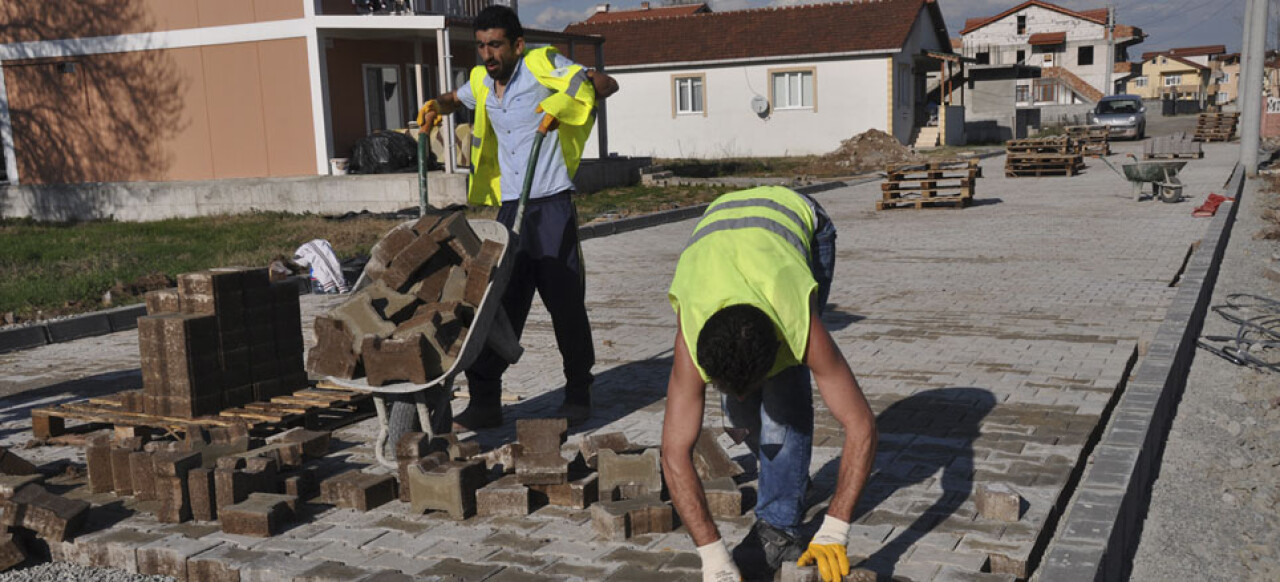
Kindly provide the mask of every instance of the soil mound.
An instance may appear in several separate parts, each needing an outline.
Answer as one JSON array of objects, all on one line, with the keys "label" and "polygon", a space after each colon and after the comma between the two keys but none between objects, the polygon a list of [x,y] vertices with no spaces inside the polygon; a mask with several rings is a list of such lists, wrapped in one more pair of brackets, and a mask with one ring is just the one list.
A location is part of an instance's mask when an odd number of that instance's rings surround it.
[{"label": "soil mound", "polygon": [[925,159],[921,156],[917,155],[891,135],[876,129],[872,129],[841,142],[840,146],[834,151],[825,155],[823,160],[854,172],[883,171],[886,165],[894,163],[917,162]]}]

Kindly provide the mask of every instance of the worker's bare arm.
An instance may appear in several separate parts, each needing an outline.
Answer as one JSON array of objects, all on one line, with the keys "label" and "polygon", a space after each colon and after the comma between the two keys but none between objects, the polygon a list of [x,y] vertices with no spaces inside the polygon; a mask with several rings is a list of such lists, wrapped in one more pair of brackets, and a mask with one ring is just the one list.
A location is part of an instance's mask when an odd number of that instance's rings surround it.
[{"label": "worker's bare arm", "polygon": [[701,429],[705,396],[705,386],[685,344],[682,332],[678,330],[675,341],[673,367],[669,380],[662,438],[662,462],[664,475],[673,503],[696,546],[703,546],[717,540],[720,536],[708,509],[704,491],[693,464],[692,451]]},{"label": "worker's bare arm", "polygon": [[609,75],[601,71],[595,70],[588,70],[587,74],[593,85],[595,90],[596,98],[600,100],[606,99],[618,91],[619,86],[616,80]]},{"label": "worker's bare arm", "polygon": [[854,508],[872,468],[877,441],[874,416],[847,362],[815,311],[811,316],[810,334],[806,362],[814,376],[819,392],[831,413],[844,429],[845,436],[837,481],[837,487],[827,513],[846,522],[850,522]]}]

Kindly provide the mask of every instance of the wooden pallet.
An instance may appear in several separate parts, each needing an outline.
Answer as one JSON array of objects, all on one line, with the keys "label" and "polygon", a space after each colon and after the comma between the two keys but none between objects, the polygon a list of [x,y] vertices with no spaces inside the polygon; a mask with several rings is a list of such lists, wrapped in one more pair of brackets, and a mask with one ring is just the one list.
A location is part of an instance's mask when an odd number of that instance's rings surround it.
[{"label": "wooden pallet", "polygon": [[1153,159],[1157,160],[1162,159],[1167,159],[1171,160],[1178,159],[1199,159],[1203,158],[1203,151],[1196,152],[1183,152],[1179,153],[1171,152],[1148,152],[1144,154],[1144,159]]},{"label": "wooden pallet", "polygon": [[897,198],[890,200],[881,200],[876,202],[876,210],[879,211],[888,209],[905,208],[923,209],[927,207],[941,207],[938,205],[946,205],[952,208],[961,209],[970,205],[973,200],[971,196],[955,196],[916,197],[904,198]]},{"label": "wooden pallet", "polygon": [[1085,126],[1070,126],[1065,128],[1068,136],[1072,138],[1076,145],[1076,152],[1084,156],[1099,157],[1110,155],[1109,136],[1109,127],[1102,125],[1087,125]]},{"label": "wooden pallet", "polygon": [[1057,137],[1012,140],[1006,144],[1006,150],[1008,155],[1027,154],[1061,154],[1066,155],[1076,153],[1075,140],[1068,136],[1055,136]]},{"label": "wooden pallet", "polygon": [[1074,176],[1084,165],[1080,155],[1036,154],[1022,155],[1009,156],[1006,161],[1005,173],[1006,177],[1064,176]]},{"label": "wooden pallet", "polygon": [[193,425],[207,428],[246,425],[250,430],[269,433],[297,426],[320,430],[329,430],[373,416],[371,394],[322,383],[318,388],[307,387],[290,394],[221,411],[218,415],[189,418],[156,415],[126,410],[123,405],[124,393],[35,409],[31,411],[34,437],[51,438],[66,433],[65,420],[74,420],[97,425],[114,425],[118,431],[125,427],[153,429],[177,434],[184,433]]}]

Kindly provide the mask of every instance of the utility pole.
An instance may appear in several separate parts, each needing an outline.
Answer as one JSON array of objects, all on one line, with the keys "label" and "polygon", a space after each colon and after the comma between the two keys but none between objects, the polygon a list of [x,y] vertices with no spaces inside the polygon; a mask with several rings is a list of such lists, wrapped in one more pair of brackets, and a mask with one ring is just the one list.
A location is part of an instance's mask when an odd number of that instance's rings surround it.
[{"label": "utility pole", "polygon": [[1104,94],[1108,96],[1115,94],[1113,75],[1115,67],[1115,7],[1108,5],[1106,32],[1107,38],[1107,53],[1105,58],[1106,68],[1104,74]]},{"label": "utility pole", "polygon": [[1248,0],[1244,22],[1244,43],[1242,50],[1241,122],[1240,127],[1241,145],[1240,162],[1248,176],[1256,175],[1259,162],[1259,148],[1262,108],[1263,108],[1262,79],[1266,56],[1265,53],[1269,0]]}]

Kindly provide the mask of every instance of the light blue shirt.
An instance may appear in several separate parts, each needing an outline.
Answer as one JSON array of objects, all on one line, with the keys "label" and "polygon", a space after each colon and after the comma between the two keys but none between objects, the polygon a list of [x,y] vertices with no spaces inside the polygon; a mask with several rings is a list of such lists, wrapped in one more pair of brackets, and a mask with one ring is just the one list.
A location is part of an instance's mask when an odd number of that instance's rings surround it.
[{"label": "light blue shirt", "polygon": [[[524,66],[522,57],[518,62],[501,99],[497,97],[492,78],[486,75],[484,82],[489,90],[486,107],[489,122],[497,138],[499,155],[498,159],[501,176],[501,197],[504,202],[518,200],[523,187],[536,131],[543,115],[536,110],[540,102],[552,94],[551,90],[542,85]],[[550,196],[575,187],[567,171],[558,137],[558,131],[550,131],[542,143],[530,192],[530,200]],[[476,98],[468,82],[457,89],[457,97],[469,109],[476,109]],[[556,68],[571,66],[576,63],[556,53]]]}]

